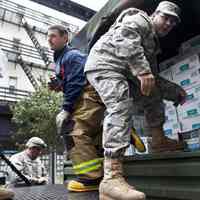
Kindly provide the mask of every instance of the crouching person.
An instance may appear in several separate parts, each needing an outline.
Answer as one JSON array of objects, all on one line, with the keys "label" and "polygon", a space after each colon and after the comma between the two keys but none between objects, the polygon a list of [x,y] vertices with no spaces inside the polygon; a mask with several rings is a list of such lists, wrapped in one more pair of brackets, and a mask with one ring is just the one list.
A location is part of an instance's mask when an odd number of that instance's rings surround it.
[{"label": "crouching person", "polygon": [[[10,158],[11,163],[30,181],[31,185],[43,185],[48,183],[48,179],[47,172],[39,157],[47,145],[45,143],[41,138],[37,137],[31,137],[26,144],[26,148],[25,150],[14,155]],[[10,187],[21,186],[19,185],[24,186],[25,184],[10,168],[8,171],[9,177],[8,175],[9,182],[10,182],[8,186]]]}]

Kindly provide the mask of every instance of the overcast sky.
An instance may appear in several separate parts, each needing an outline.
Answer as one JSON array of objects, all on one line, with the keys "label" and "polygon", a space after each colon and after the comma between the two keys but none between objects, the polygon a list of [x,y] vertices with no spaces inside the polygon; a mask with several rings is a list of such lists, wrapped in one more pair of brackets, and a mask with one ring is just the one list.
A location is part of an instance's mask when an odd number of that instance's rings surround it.
[{"label": "overcast sky", "polygon": [[[28,0],[9,0],[15,3],[19,4],[32,9],[35,10],[40,10],[38,11],[43,12],[46,14],[57,18],[72,24],[79,26],[79,30],[80,29],[87,23],[83,21],[78,19],[71,16],[69,16],[65,14],[54,10],[44,6],[40,4],[38,4],[32,1]],[[97,11],[101,9],[106,3],[109,0],[71,0],[73,1],[90,8]],[[38,7],[39,5],[39,9]]]}]

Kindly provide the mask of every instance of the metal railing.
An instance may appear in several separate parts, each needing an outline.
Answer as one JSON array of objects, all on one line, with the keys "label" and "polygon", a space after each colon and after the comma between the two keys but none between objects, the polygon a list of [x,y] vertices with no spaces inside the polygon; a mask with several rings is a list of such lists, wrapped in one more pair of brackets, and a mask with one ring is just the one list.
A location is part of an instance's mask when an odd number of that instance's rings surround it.
[{"label": "metal railing", "polygon": [[[58,19],[44,14],[38,11],[27,8],[21,5],[15,3],[8,0],[0,0],[0,8],[1,12],[0,13],[0,17],[2,20],[11,21],[15,23],[16,23],[16,18],[14,19],[11,18],[10,14],[6,15],[6,12],[15,13],[20,19],[23,16],[30,19],[35,21],[41,24],[42,23],[45,25],[43,26],[48,26],[56,24],[61,24],[68,28],[69,28],[72,33],[76,33],[78,30],[78,26],[76,26],[74,25]],[[44,32],[44,29],[42,29],[38,31]],[[19,26],[21,22],[19,19]]]},{"label": "metal railing", "polygon": [[44,62],[46,66],[46,69],[48,69],[48,66],[52,63],[52,59],[50,59],[48,54],[45,52],[49,52],[48,51],[44,51],[46,50],[42,47],[34,33],[33,29],[32,28],[27,22],[25,18],[23,18],[22,23],[28,35],[33,43],[39,54]]},{"label": "metal railing", "polygon": [[[54,159],[52,160],[52,155],[50,154],[44,155],[40,157],[42,164],[44,164],[45,168],[47,169],[48,175],[52,181],[52,177],[54,180],[51,182],[56,183],[63,183],[63,173],[64,163],[64,159],[63,155],[59,155],[54,152],[55,155],[53,157]],[[7,172],[9,166],[2,160],[0,158],[0,172],[1,176],[5,176],[6,177],[8,175]],[[4,155],[9,159],[14,153],[18,153],[15,151],[11,151],[11,153],[4,153]],[[54,171],[54,175],[52,175],[52,171]],[[53,166],[53,170],[52,168]]]},{"label": "metal railing", "polygon": [[[22,56],[26,56],[37,59],[41,60],[41,57],[36,48],[33,46],[21,43],[20,42],[16,44],[15,41],[0,37],[0,45],[2,50],[9,52],[11,52],[18,55],[21,54]],[[44,50],[50,60],[52,60],[53,53],[52,52],[52,51],[45,49],[47,50]]]}]

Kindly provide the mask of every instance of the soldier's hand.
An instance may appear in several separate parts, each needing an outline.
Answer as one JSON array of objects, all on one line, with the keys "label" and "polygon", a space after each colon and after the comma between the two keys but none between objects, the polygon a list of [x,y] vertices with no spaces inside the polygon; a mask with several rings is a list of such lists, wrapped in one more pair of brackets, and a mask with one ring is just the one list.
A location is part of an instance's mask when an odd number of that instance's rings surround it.
[{"label": "soldier's hand", "polygon": [[186,101],[187,94],[185,90],[184,89],[180,91],[180,104],[183,105]]},{"label": "soldier's hand", "polygon": [[70,117],[70,113],[64,110],[63,110],[56,116],[56,120],[57,132],[59,135],[62,133],[63,129],[64,126],[65,128],[65,125],[68,121]]},{"label": "soldier's hand", "polygon": [[179,104],[182,105],[186,102],[187,93],[186,92],[182,87],[179,93],[178,100],[179,101],[175,104],[178,106]]},{"label": "soldier's hand", "polygon": [[155,85],[155,78],[153,74],[151,73],[144,73],[146,74],[139,75],[136,77],[140,80],[141,86],[141,93],[146,96],[149,96],[151,92]]}]

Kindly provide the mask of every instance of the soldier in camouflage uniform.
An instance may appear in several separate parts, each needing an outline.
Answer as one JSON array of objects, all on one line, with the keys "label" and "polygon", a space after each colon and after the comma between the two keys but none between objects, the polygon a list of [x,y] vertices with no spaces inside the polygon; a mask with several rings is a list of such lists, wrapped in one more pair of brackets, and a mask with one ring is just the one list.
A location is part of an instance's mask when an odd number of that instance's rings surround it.
[{"label": "soldier in camouflage uniform", "polygon": [[[10,160],[21,173],[29,180],[32,185],[41,185],[46,184],[48,183],[48,179],[47,172],[39,157],[40,156],[42,151],[46,146],[45,142],[40,138],[36,137],[31,137],[26,144],[27,148],[23,151],[12,156],[11,156]],[[24,185],[23,181],[10,169],[8,171],[9,176],[8,176],[10,183],[10,187],[16,186],[17,185],[22,184]]]},{"label": "soldier in camouflage uniform", "polygon": [[122,165],[121,158],[123,157],[125,149],[130,145],[130,137],[129,132],[133,106],[139,110],[143,109],[147,121],[152,134],[152,148],[157,152],[165,151],[167,150],[172,151],[183,148],[183,144],[165,137],[163,129],[164,115],[163,99],[174,101],[176,103],[183,103],[186,95],[185,91],[177,85],[159,77],[154,69],[156,65],[156,55],[159,51],[159,44],[158,37],[162,37],[168,34],[180,21],[180,10],[177,5],[168,1],[162,1],[150,18],[144,11],[133,8],[128,9],[122,12],[108,32],[101,37],[93,47],[90,52],[85,68],[87,78],[91,84],[96,90],[100,96],[106,107],[107,114],[104,120],[103,140],[104,154],[105,158],[104,163],[104,178],[100,185],[100,200],[118,200],[134,200],[145,199],[145,195],[127,184],[122,175]]}]

